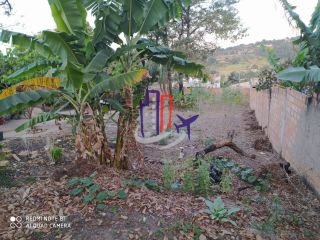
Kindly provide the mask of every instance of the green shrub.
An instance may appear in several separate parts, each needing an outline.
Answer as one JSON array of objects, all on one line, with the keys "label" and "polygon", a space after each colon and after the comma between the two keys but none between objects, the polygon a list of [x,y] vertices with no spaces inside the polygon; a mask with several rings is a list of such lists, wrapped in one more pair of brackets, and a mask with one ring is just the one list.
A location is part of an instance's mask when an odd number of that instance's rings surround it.
[{"label": "green shrub", "polygon": [[199,163],[197,178],[196,193],[206,196],[208,196],[211,181],[210,176],[209,165],[207,161],[203,160],[202,159]]},{"label": "green shrub", "polygon": [[183,178],[183,190],[186,192],[193,192],[194,190],[194,183],[193,174],[191,170],[188,170],[184,173]]},{"label": "green shrub", "polygon": [[226,193],[230,192],[232,188],[232,175],[229,170],[225,169],[223,174],[221,178],[220,186],[221,188],[221,192]]},{"label": "green shrub", "polygon": [[168,163],[166,162],[163,167],[162,171],[164,187],[168,189],[170,189],[172,184],[174,183],[176,179],[175,178],[176,176],[175,171],[172,166]]}]

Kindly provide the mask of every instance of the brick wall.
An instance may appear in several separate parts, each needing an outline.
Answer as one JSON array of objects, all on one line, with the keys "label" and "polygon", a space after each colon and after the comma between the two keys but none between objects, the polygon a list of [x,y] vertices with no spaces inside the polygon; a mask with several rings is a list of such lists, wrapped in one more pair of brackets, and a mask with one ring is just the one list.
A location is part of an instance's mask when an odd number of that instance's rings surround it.
[{"label": "brick wall", "polygon": [[278,152],[281,156],[293,166],[300,175],[304,176],[313,188],[320,194],[320,106],[319,101],[316,96],[308,99],[306,95],[291,89],[287,89],[275,87],[270,90],[261,91],[257,92],[254,88],[250,90],[250,106],[255,112],[256,117],[259,123],[265,131],[269,138],[273,146],[274,150]]}]

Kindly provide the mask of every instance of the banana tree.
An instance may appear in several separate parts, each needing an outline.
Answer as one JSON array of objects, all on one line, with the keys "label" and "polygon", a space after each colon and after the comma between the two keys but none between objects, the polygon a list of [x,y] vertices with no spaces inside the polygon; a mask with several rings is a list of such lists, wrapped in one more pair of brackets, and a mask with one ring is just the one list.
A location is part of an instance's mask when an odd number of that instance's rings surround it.
[{"label": "banana tree", "polygon": [[[155,30],[173,20],[181,15],[182,6],[190,3],[190,1],[176,0],[171,1],[159,0],[128,0],[116,1],[114,0],[106,1],[84,0],[85,7],[90,10],[95,17],[95,22],[96,28],[94,32],[94,43],[99,46],[109,46],[113,43],[120,45],[114,57],[110,57],[109,61],[118,60],[121,66],[121,72],[125,73],[129,71],[145,61],[153,61],[164,65],[171,66],[175,69],[181,72],[187,71],[196,75],[200,75],[203,66],[195,64],[193,65],[181,57],[178,53],[154,44],[141,38],[151,31]],[[130,150],[135,151],[138,147],[134,137],[134,133],[137,111],[134,107],[133,102],[133,90],[131,86],[126,86],[122,93],[125,111],[119,113],[118,124],[118,130],[115,150],[114,155],[114,166],[117,168],[128,168]]]},{"label": "banana tree", "polygon": [[314,11],[309,25],[305,24],[300,18],[298,14],[294,11],[295,7],[290,4],[287,0],[279,0],[288,15],[290,20],[295,23],[295,24],[300,31],[300,37],[293,42],[299,45],[301,49],[297,57],[298,60],[302,57],[302,61],[296,61],[300,62],[301,66],[297,67],[291,67],[280,72],[277,76],[280,80],[285,81],[295,82],[307,84],[308,86],[306,90],[310,91],[320,92],[319,82],[320,80],[320,73],[319,69],[320,65],[320,2],[318,1]]}]

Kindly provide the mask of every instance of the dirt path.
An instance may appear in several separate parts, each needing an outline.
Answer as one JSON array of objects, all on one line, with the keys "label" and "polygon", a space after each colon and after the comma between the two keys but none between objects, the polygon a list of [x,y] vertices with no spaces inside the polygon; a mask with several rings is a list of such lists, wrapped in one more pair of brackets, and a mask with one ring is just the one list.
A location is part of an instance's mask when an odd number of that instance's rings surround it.
[{"label": "dirt path", "polygon": [[[226,104],[219,102],[202,104],[191,111],[180,111],[174,110],[174,114],[190,115],[199,114],[199,118],[191,127],[191,143],[186,142],[161,152],[156,145],[143,146],[143,151],[146,158],[144,169],[121,172],[88,164],[80,168],[73,165],[74,158],[73,139],[67,136],[57,136],[54,140],[55,144],[64,148],[64,160],[57,165],[52,164],[46,149],[48,140],[44,137],[30,138],[27,145],[23,139],[16,139],[6,142],[6,147],[19,157],[20,161],[10,157],[10,164],[12,168],[11,176],[18,184],[12,188],[1,189],[0,202],[1,227],[0,235],[2,239],[84,239],[109,240],[118,239],[197,239],[230,239],[311,239],[319,233],[320,214],[319,201],[297,178],[292,178],[290,183],[278,165],[279,159],[278,155],[268,150],[268,142],[263,142],[258,146],[267,148],[263,150],[255,150],[255,140],[264,138],[263,131],[257,126],[254,116],[247,104]],[[188,192],[169,190],[163,188],[162,170],[164,161],[171,161],[177,169],[176,178],[181,181],[181,167],[199,151],[209,144],[224,138],[229,130],[235,130],[234,142],[248,153],[256,155],[255,159],[243,157],[229,149],[220,149],[209,156],[223,156],[231,159],[240,166],[253,168],[263,174],[263,166],[273,174],[269,183],[270,189],[266,192],[259,192],[252,187],[239,193],[237,188],[249,185],[234,176],[232,190],[226,194],[218,191],[219,185],[213,184],[209,198],[212,202],[216,197],[221,196],[227,208],[240,206],[241,210],[234,219],[237,223],[236,227],[226,223],[221,224],[211,219],[201,211],[206,207],[202,197]],[[119,188],[126,191],[126,199],[110,198],[103,202],[107,206],[102,210],[97,210],[94,204],[84,204],[81,198],[69,196],[66,180],[71,176],[88,175],[97,170],[94,180],[101,188],[116,192]],[[61,229],[9,229],[10,216],[45,215],[67,215],[67,222],[71,224],[71,228]],[[280,198],[284,212],[281,216],[281,221],[269,224],[272,231],[267,233],[263,224],[270,216],[275,197]],[[124,184],[124,180],[153,180],[161,187],[160,191],[139,185],[135,186]],[[185,157],[178,159],[180,147],[184,148]],[[295,223],[295,218],[288,216],[294,216],[303,219],[303,224]],[[114,127],[111,123],[108,132],[114,132]],[[259,223],[261,228],[253,226]],[[307,238],[306,230],[311,234]]]}]

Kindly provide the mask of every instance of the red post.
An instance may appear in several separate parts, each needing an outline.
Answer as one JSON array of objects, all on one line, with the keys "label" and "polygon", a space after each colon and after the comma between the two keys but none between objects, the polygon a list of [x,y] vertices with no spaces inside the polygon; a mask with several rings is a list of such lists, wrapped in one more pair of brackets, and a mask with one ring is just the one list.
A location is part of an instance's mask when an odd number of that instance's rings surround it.
[{"label": "red post", "polygon": [[169,129],[171,128],[172,116],[173,100],[173,96],[169,94],[161,94],[160,101],[160,132],[163,132],[164,128],[164,115],[165,99],[168,98],[169,98],[169,117],[167,125],[168,130]]}]

